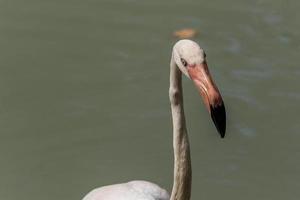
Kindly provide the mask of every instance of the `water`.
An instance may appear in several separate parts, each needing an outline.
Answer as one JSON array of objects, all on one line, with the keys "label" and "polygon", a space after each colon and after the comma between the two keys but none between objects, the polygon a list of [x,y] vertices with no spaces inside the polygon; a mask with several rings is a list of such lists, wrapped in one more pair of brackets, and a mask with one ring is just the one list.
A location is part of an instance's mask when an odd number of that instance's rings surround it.
[{"label": "water", "polygon": [[286,0],[224,1],[169,1],[101,0],[72,1],[68,0],[36,1],[0,0],[0,189],[0,199],[6,200],[25,199],[37,200],[80,199],[91,189],[98,186],[142,178],[157,183],[171,191],[173,162],[170,111],[168,97],[169,60],[172,46],[176,40],[171,36],[174,30],[187,27],[195,28],[201,33],[195,38],[207,52],[209,65],[226,104],[228,120],[227,136],[225,140],[220,139],[192,83],[184,78],[185,106],[189,135],[192,149],[193,179],[192,199],[226,199],[295,200],[300,198],[300,168],[299,79],[299,54],[300,50],[299,1]]}]

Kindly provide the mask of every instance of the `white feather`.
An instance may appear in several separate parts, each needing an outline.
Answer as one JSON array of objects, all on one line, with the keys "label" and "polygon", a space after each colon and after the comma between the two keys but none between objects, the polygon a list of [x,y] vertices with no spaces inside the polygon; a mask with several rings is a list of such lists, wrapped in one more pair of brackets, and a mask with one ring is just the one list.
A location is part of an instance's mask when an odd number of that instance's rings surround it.
[{"label": "white feather", "polygon": [[168,192],[157,185],[153,183],[145,181],[131,181],[131,182],[112,185],[101,187],[93,190],[84,197],[83,200],[169,200],[170,198]]}]

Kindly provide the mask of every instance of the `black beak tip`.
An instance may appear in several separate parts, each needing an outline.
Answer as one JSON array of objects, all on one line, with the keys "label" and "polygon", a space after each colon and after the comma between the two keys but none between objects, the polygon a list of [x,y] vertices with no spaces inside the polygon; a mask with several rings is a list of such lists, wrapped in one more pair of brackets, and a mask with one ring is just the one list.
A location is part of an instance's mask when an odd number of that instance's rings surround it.
[{"label": "black beak tip", "polygon": [[211,117],[222,139],[223,138],[225,137],[226,127],[226,113],[224,104],[223,102],[220,104],[215,106],[211,105],[210,106],[211,113]]}]

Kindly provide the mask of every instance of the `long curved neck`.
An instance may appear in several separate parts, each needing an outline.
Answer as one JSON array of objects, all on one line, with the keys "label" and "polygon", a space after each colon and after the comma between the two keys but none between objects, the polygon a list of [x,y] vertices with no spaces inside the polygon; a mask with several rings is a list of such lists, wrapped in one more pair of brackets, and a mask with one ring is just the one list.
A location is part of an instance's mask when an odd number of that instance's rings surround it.
[{"label": "long curved neck", "polygon": [[170,200],[189,200],[191,195],[191,186],[192,176],[190,152],[187,130],[186,129],[185,117],[184,112],[183,103],[182,80],[181,82],[182,73],[176,65],[172,55],[170,66],[170,83],[169,94],[171,106],[172,113],[173,129],[173,137],[174,159],[174,179],[172,192]]}]

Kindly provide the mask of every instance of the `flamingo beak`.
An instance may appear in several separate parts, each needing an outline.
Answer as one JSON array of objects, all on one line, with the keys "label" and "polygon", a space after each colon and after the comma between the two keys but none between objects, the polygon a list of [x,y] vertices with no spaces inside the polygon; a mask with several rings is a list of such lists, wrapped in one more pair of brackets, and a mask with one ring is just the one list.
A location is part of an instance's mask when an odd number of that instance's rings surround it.
[{"label": "flamingo beak", "polygon": [[187,68],[189,75],[193,81],[201,95],[206,107],[207,108],[216,127],[222,139],[225,137],[226,127],[226,113],[224,104],[220,93],[217,87],[213,81],[211,76],[209,72],[208,66],[206,62],[204,62],[200,64],[188,65]]}]

